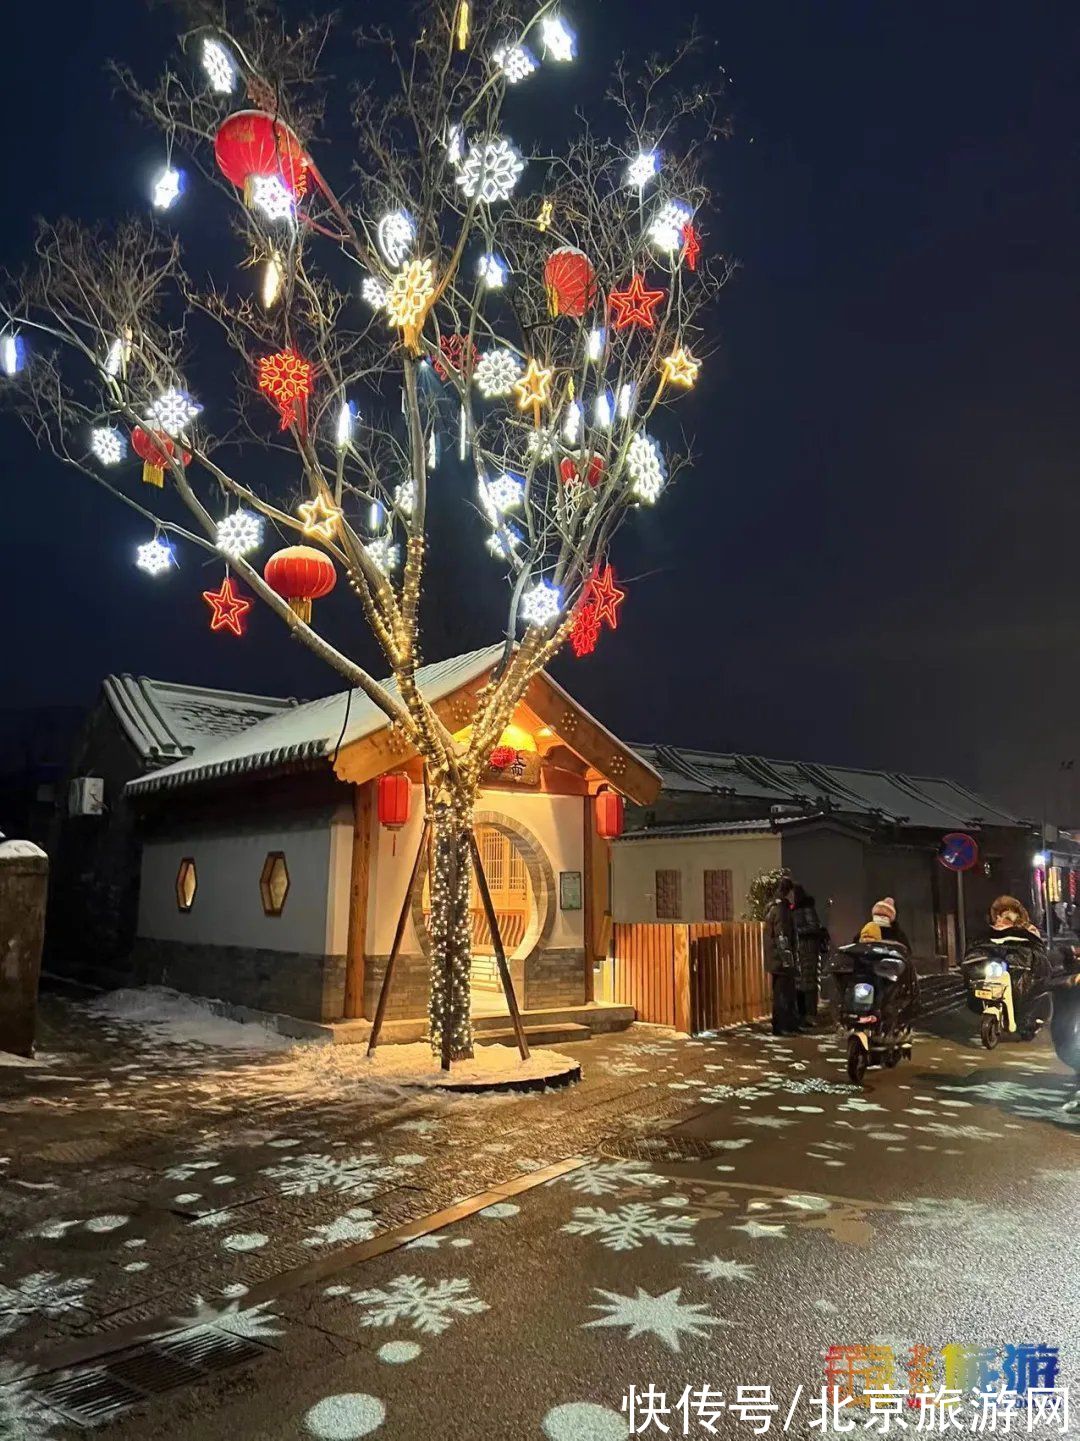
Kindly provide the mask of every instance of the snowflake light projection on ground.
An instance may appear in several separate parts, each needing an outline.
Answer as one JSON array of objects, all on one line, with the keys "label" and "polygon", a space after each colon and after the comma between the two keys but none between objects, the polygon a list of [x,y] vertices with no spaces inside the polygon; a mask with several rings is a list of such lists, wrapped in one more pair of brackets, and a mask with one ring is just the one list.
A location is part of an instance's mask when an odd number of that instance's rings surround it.
[{"label": "snowflake light projection on ground", "polygon": [[756,1276],[756,1267],[750,1264],[714,1256],[709,1258],[686,1263],[688,1267],[709,1281],[753,1281]]},{"label": "snowflake light projection on ground", "polygon": [[375,1153],[343,1158],[314,1153],[305,1153],[297,1156],[291,1156],[281,1164],[263,1169],[262,1173],[279,1182],[281,1192],[286,1195],[314,1195],[325,1189],[351,1194],[359,1200],[368,1199],[404,1173],[402,1167],[381,1161]]},{"label": "snowflake light projection on ground", "polygon": [[367,1327],[387,1327],[405,1322],[422,1334],[438,1335],[446,1330],[459,1318],[478,1314],[489,1309],[488,1304],[471,1293],[471,1283],[465,1278],[444,1279],[430,1284],[414,1274],[395,1277],[383,1288],[373,1288],[351,1292],[348,1299],[361,1310],[360,1324]]},{"label": "snowflake light projection on ground", "polygon": [[696,1218],[657,1211],[645,1203],[627,1203],[612,1212],[598,1206],[575,1207],[572,1220],[560,1228],[564,1233],[597,1238],[601,1244],[613,1251],[637,1250],[651,1240],[662,1246],[692,1245],[694,1241],[691,1231],[696,1224]]},{"label": "snowflake light projection on ground", "polygon": [[680,1337],[707,1338],[711,1327],[725,1327],[731,1324],[721,1318],[709,1315],[704,1304],[681,1302],[682,1288],[678,1287],[654,1296],[639,1285],[634,1296],[626,1296],[597,1287],[592,1289],[605,1300],[591,1304],[591,1309],[604,1312],[603,1317],[584,1323],[583,1328],[606,1327],[627,1329],[627,1339],[632,1340],[642,1335],[656,1335],[673,1351],[680,1352]]},{"label": "snowflake light projection on ground", "polygon": [[43,1271],[30,1274],[13,1285],[0,1284],[0,1335],[5,1335],[25,1324],[34,1314],[54,1318],[81,1306],[92,1283],[92,1279],[63,1277],[54,1272]]}]

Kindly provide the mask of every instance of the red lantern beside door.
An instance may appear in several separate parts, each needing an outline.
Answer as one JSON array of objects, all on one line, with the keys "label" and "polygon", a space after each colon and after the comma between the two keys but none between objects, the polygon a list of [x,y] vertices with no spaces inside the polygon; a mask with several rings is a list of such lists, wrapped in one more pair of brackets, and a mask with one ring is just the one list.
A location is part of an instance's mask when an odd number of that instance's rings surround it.
[{"label": "red lantern beside door", "polygon": [[380,825],[392,831],[397,831],[406,825],[410,816],[411,794],[411,786],[408,776],[402,772],[390,772],[379,776],[377,786],[377,812]]},{"label": "red lantern beside door", "polygon": [[622,795],[610,790],[602,790],[594,797],[596,833],[603,839],[610,840],[617,838],[623,833],[625,804]]}]

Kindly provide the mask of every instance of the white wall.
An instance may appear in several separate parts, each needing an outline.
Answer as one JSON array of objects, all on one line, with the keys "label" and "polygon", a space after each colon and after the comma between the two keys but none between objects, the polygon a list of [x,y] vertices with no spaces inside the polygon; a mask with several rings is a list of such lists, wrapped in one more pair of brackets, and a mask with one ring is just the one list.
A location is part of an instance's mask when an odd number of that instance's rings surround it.
[{"label": "white wall", "polygon": [[[143,846],[138,929],[139,937],[222,946],[231,945],[309,954],[343,954],[346,948],[351,837],[350,811],[325,811],[275,819],[257,829],[246,825],[208,825],[190,828],[182,838],[149,838]],[[282,915],[273,918],[263,912],[259,880],[268,851],[281,851],[285,855],[290,884]],[[181,913],[176,904],[175,881],[181,860],[187,856],[196,861],[197,889],[192,911]]]},{"label": "white wall", "polygon": [[659,869],[675,869],[681,873],[681,921],[704,922],[704,870],[709,869],[732,870],[734,919],[739,919],[745,912],[748,886],[760,872],[780,867],[780,838],[772,834],[761,836],[662,837],[646,840],[625,840],[612,844],[613,920],[628,923],[655,923],[655,872]]},{"label": "white wall", "polygon": [[[544,851],[553,872],[556,895],[553,927],[546,945],[551,948],[580,947],[584,944],[584,910],[563,912],[558,909],[559,872],[584,870],[584,808],[587,798],[498,789],[481,791],[476,804],[476,813],[493,812],[508,817],[532,833]],[[389,951],[423,824],[423,789],[413,785],[409,823],[395,834],[382,829],[373,814],[372,858],[367,927],[367,954],[386,955]],[[410,920],[406,933],[404,948],[415,955],[420,949]]]}]

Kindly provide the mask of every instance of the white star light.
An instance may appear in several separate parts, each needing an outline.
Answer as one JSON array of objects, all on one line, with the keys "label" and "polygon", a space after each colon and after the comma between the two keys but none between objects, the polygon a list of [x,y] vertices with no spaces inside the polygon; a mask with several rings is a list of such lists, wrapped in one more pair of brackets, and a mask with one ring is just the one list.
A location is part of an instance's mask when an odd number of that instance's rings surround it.
[{"label": "white star light", "polygon": [[138,568],[151,575],[156,575],[168,570],[173,561],[173,550],[172,545],[158,537],[138,547],[136,563]]},{"label": "white star light", "polygon": [[95,427],[91,433],[91,447],[98,460],[105,465],[114,465],[123,460],[127,450],[127,443],[122,433],[113,426]]},{"label": "white star light", "polygon": [[542,34],[546,52],[551,59],[560,62],[571,62],[576,56],[576,34],[559,15],[548,15],[542,23]]},{"label": "white star light", "polygon": [[500,46],[493,54],[494,63],[499,67],[509,83],[516,84],[530,75],[539,67],[536,58],[526,46],[518,44]]},{"label": "white star light", "polygon": [[395,506],[401,514],[407,517],[411,517],[414,511],[416,498],[415,485],[413,479],[408,479],[395,486],[393,496]]},{"label": "white star light", "polygon": [[501,137],[494,140],[479,143],[470,147],[457,176],[457,183],[468,198],[478,198],[486,204],[507,200],[513,191],[524,169],[524,159],[510,141]]},{"label": "white star light", "polygon": [[667,253],[672,253],[678,250],[682,243],[682,233],[685,227],[693,218],[693,211],[680,201],[668,201],[663,203],[655,215],[649,227],[649,235],[652,242],[658,249]]},{"label": "white star light", "polygon": [[377,311],[384,309],[388,296],[387,288],[381,280],[374,276],[369,275],[361,282],[361,294],[366,303],[373,309]]},{"label": "white star light", "polygon": [[399,564],[400,556],[399,548],[393,541],[390,535],[377,538],[364,547],[366,553],[376,567],[385,575],[396,569]]},{"label": "white star light", "polygon": [[504,349],[494,349],[483,354],[473,370],[473,381],[486,399],[502,398],[511,395],[515,383],[521,375],[521,367],[517,358],[511,351]]},{"label": "white star light", "polygon": [[562,609],[562,601],[559,590],[545,581],[540,581],[523,596],[520,608],[522,619],[529,625],[546,626],[556,619]]},{"label": "white star light", "polygon": [[410,215],[404,210],[397,210],[382,217],[377,226],[376,236],[378,247],[388,265],[397,270],[409,256],[415,240],[415,225]]},{"label": "white star light", "polygon": [[236,84],[236,69],[229,53],[218,40],[206,36],[203,41],[201,60],[213,90],[221,94],[232,93]]},{"label": "white star light", "polygon": [[596,1287],[592,1288],[606,1300],[592,1304],[591,1308],[608,1313],[599,1319],[585,1323],[585,1327],[626,1327],[629,1340],[643,1334],[651,1334],[660,1338],[672,1350],[679,1353],[681,1333],[695,1338],[709,1336],[706,1328],[727,1325],[722,1319],[708,1315],[703,1304],[681,1304],[681,1286],[654,1296],[638,1286],[636,1296],[625,1296]]},{"label": "white star light", "polygon": [[263,543],[263,522],[261,517],[243,509],[239,509],[218,523],[215,542],[218,550],[231,558],[239,558],[255,550]]},{"label": "white star light", "polygon": [[147,415],[157,428],[172,437],[178,437],[201,412],[202,407],[196,404],[183,392],[175,388],[169,388],[147,409]]},{"label": "white star light", "polygon": [[270,222],[294,218],[295,197],[278,174],[270,175],[256,175],[251,177],[251,189],[252,203]]},{"label": "white star light", "polygon": [[494,254],[490,252],[480,256],[477,267],[478,275],[483,284],[490,289],[503,288],[508,272],[508,268],[503,260]]},{"label": "white star light", "polygon": [[626,175],[626,183],[641,190],[656,176],[659,166],[657,157],[654,151],[640,153],[628,165]]},{"label": "white star light", "polygon": [[179,197],[183,188],[183,181],[182,172],[170,166],[166,166],[158,175],[155,181],[153,192],[153,204],[156,209],[165,210],[169,209]]},{"label": "white star light", "polygon": [[653,439],[642,431],[633,437],[628,448],[626,465],[632,481],[632,493],[639,499],[650,504],[655,502],[666,482],[666,469],[660,447]]}]

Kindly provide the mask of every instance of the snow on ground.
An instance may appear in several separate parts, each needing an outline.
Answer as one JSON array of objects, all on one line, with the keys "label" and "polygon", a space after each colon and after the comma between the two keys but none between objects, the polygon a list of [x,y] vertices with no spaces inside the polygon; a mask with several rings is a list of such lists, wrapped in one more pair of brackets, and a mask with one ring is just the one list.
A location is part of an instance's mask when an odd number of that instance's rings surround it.
[{"label": "snow on ground", "polygon": [[522,1061],[515,1046],[498,1044],[477,1045],[472,1060],[454,1062],[449,1077],[443,1072],[427,1041],[380,1046],[370,1061],[364,1046],[334,1048],[339,1051],[360,1053],[355,1059],[347,1055],[340,1058],[343,1068],[357,1079],[369,1078],[374,1081],[426,1087],[437,1087],[444,1084],[496,1085],[540,1079],[561,1074],[580,1064],[570,1057],[549,1049],[532,1049],[528,1060]]},{"label": "snow on ground", "polygon": [[0,1050],[0,1066],[21,1067],[40,1067],[46,1063],[41,1059],[25,1057],[8,1052]]},{"label": "snow on ground", "polygon": [[284,1050],[294,1047],[294,1041],[256,1023],[242,1023],[217,1015],[197,999],[160,987],[116,990],[87,1002],[87,1013],[106,1021],[136,1026],[151,1033],[157,1041],[182,1045],[198,1044],[226,1049],[251,1050]]}]

